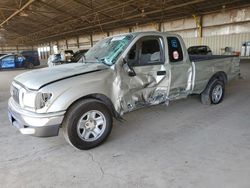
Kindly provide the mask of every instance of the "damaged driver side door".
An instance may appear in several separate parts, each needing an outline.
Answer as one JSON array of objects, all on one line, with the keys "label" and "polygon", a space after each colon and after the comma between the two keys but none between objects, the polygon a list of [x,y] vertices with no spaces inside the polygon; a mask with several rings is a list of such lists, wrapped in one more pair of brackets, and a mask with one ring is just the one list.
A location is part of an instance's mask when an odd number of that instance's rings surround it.
[{"label": "damaged driver side door", "polygon": [[169,85],[169,72],[166,68],[165,63],[164,40],[161,36],[147,36],[143,37],[136,42],[130,50],[125,59],[124,62],[125,79],[121,80],[122,89],[125,91],[122,97],[122,107],[124,112],[126,112],[143,107],[143,106],[154,105],[164,102],[167,100]]}]

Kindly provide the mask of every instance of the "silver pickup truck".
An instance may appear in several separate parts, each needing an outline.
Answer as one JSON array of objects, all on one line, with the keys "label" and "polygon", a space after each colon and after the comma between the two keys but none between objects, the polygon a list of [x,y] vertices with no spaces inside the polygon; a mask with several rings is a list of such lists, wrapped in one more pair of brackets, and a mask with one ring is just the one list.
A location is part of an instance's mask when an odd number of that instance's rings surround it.
[{"label": "silver pickup truck", "polygon": [[123,114],[145,106],[170,103],[169,101],[185,98],[191,94],[200,94],[202,104],[218,104],[223,100],[226,83],[240,74],[239,58],[235,56],[189,56],[183,41],[179,35],[169,33],[153,32],[138,32],[109,37],[100,41],[90,49],[78,63],[62,65],[57,67],[40,69],[28,72],[15,77],[11,86],[11,97],[8,104],[9,118],[12,124],[19,129],[21,133],[40,137],[57,136],[61,126],[66,139],[70,144],[79,149],[89,149],[98,146],[106,140],[111,131],[113,118],[121,119]]}]

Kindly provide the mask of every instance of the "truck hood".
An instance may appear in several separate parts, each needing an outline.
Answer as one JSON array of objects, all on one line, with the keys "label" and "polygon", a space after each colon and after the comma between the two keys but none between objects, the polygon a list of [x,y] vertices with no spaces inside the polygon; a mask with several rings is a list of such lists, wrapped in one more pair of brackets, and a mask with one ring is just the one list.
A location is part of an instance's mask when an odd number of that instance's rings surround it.
[{"label": "truck hood", "polygon": [[38,90],[44,86],[58,81],[76,76],[80,76],[81,75],[98,71],[103,70],[108,68],[109,67],[98,63],[89,63],[85,64],[81,63],[71,63],[69,64],[61,65],[50,68],[44,68],[32,71],[31,71],[21,74],[14,78],[14,81],[24,86],[29,89],[34,90]]}]

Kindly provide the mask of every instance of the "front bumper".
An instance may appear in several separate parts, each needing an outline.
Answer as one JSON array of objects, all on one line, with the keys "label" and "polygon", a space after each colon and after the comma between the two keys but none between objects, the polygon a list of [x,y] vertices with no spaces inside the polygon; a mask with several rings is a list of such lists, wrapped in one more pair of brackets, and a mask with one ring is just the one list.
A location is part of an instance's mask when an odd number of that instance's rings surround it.
[{"label": "front bumper", "polygon": [[23,134],[30,135],[40,137],[46,137],[57,136],[59,131],[59,128],[62,123],[64,117],[65,111],[52,113],[42,114],[40,114],[24,110],[17,105],[13,98],[10,98],[8,104],[8,113],[9,119],[12,125],[16,127]]}]

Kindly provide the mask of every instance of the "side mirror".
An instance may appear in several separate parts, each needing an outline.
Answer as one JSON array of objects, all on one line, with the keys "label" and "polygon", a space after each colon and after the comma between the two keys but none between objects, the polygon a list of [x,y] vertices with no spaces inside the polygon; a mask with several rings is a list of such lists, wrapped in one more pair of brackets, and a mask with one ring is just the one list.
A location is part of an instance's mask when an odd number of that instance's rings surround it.
[{"label": "side mirror", "polygon": [[126,72],[127,72],[130,77],[132,77],[136,76],[136,74],[133,68],[128,61],[124,58],[123,61],[123,67]]}]

